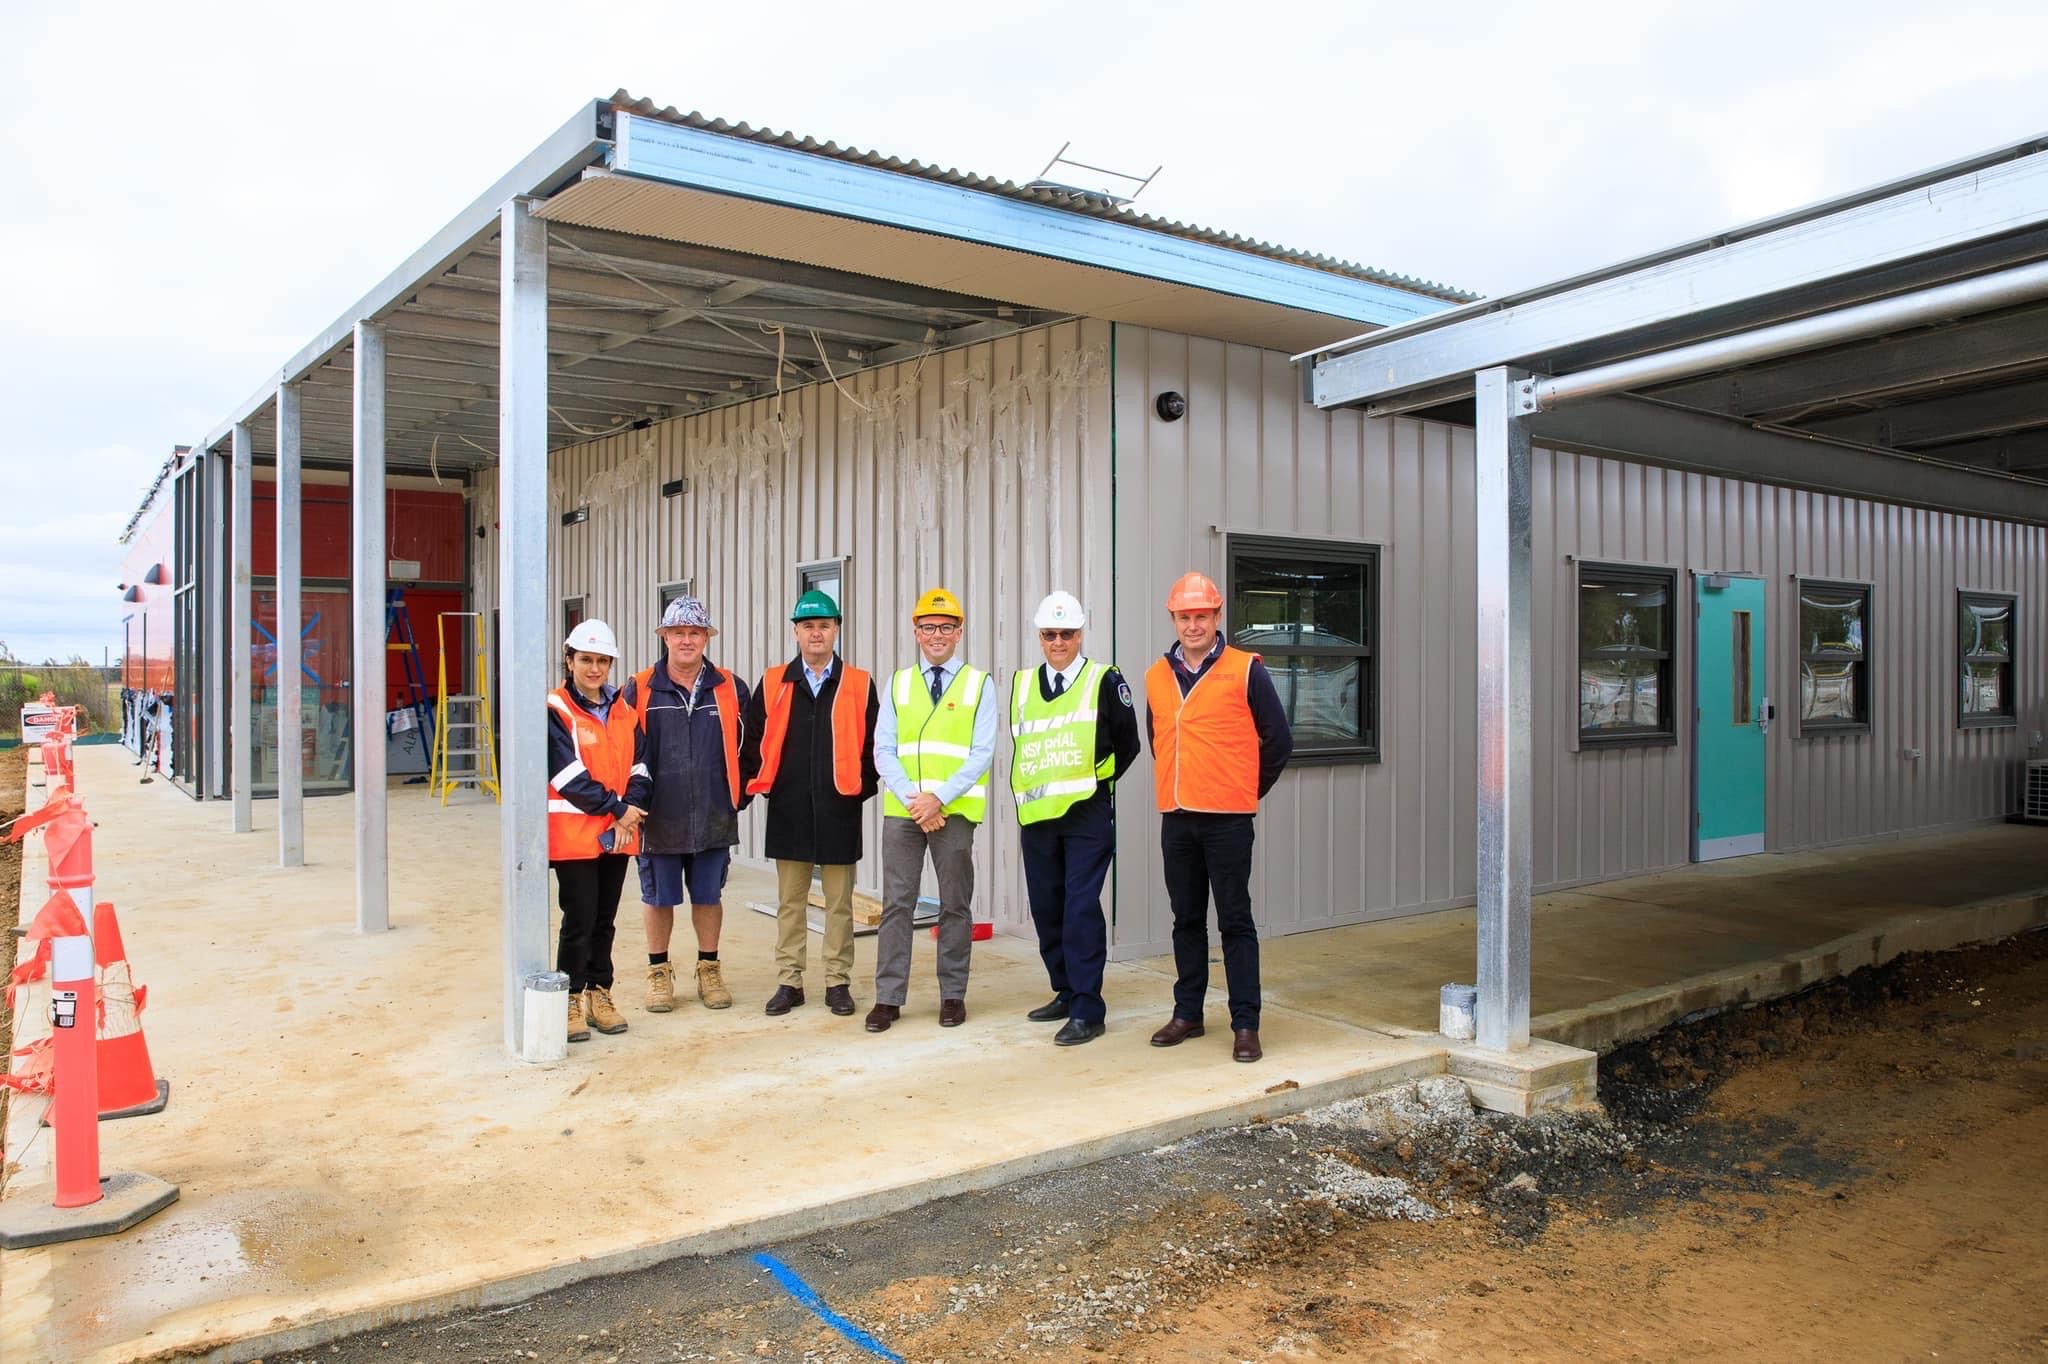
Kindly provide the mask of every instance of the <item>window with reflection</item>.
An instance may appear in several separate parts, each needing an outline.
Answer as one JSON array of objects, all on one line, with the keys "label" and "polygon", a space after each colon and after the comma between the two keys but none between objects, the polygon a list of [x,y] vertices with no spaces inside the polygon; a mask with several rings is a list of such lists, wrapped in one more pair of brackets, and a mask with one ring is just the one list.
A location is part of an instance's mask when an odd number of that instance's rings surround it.
[{"label": "window with reflection", "polygon": [[1800,734],[1867,733],[1870,729],[1869,643],[1870,588],[1866,585],[1808,580],[1799,580],[1798,645],[1800,667]]},{"label": "window with reflection", "polygon": [[1261,655],[1291,723],[1297,759],[1332,761],[1377,759],[1377,547],[1358,543],[1234,536],[1229,539],[1230,559],[1227,628],[1231,644]]},{"label": "window with reflection", "polygon": [[1983,593],[1960,593],[1957,620],[1959,700],[1958,723],[1961,728],[2016,725],[2013,670],[2016,599],[2010,595]]},{"label": "window with reflection", "polygon": [[1582,745],[1675,742],[1673,663],[1675,572],[1639,566],[1581,563],[1579,570],[1579,737]]}]

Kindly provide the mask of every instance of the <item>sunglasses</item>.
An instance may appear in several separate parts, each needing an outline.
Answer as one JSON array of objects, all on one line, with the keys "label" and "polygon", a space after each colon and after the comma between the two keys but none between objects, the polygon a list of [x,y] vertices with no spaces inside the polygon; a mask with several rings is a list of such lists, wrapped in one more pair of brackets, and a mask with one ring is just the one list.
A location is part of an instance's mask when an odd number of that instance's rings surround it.
[{"label": "sunglasses", "polygon": [[1080,634],[1080,630],[1070,629],[1045,629],[1039,631],[1039,637],[1044,641],[1058,641],[1063,642],[1074,639]]}]

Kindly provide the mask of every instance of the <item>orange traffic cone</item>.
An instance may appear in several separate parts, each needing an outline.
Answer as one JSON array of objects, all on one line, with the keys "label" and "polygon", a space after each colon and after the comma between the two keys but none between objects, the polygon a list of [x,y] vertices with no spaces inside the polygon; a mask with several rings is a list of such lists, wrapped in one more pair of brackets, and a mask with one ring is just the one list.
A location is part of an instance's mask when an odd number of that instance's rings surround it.
[{"label": "orange traffic cone", "polygon": [[169,1084],[155,1075],[140,1020],[148,988],[134,983],[112,903],[103,901],[95,906],[93,937],[96,963],[99,968],[100,1004],[98,1059],[99,1114],[102,1120],[156,1113],[167,1107]]}]

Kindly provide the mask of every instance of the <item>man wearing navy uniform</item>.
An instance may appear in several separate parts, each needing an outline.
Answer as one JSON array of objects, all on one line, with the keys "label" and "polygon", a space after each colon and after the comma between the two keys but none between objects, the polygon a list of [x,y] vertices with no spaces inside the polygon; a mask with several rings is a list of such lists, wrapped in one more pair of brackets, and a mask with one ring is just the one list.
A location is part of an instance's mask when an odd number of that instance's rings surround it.
[{"label": "man wearing navy uniform", "polygon": [[1020,822],[1020,845],[1030,907],[1054,999],[1026,1014],[1033,1021],[1064,1020],[1053,1041],[1060,1046],[1082,1045],[1103,1035],[1106,1009],[1101,995],[1108,935],[1100,897],[1115,851],[1113,784],[1139,755],[1141,745],[1131,691],[1115,668],[1082,655],[1085,610],[1073,595],[1057,590],[1042,601],[1033,617],[1045,663],[1016,675],[1011,688],[1011,725],[1014,743],[1011,782]]}]

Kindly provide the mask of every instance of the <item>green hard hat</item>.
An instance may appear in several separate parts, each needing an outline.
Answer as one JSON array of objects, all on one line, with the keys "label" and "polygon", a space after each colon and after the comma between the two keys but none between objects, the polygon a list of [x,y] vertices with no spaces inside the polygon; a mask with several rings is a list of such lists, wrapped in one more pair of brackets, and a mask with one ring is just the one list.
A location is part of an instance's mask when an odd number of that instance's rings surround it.
[{"label": "green hard hat", "polygon": [[841,610],[829,595],[819,590],[810,590],[803,593],[795,604],[790,619],[794,622],[810,619],[841,619]]}]

